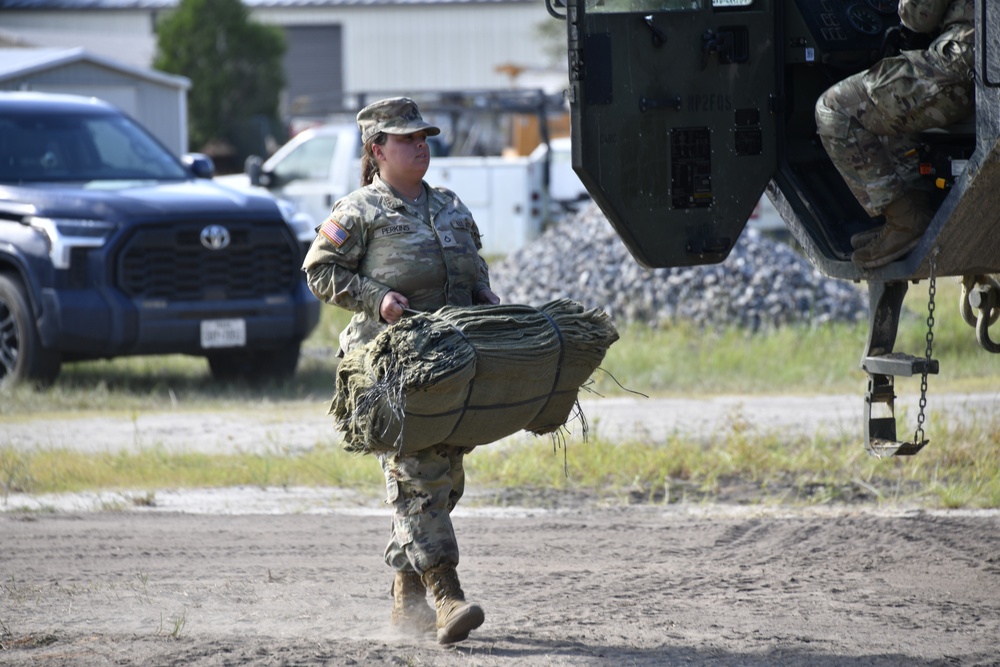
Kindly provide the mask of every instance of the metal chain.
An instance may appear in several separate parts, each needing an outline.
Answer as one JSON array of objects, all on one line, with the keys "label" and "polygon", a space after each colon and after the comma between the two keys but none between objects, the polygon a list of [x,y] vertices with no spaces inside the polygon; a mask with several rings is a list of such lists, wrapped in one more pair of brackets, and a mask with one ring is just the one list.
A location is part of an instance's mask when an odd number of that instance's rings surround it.
[{"label": "metal chain", "polygon": [[919,411],[917,421],[917,426],[914,436],[914,444],[918,445],[923,442],[925,434],[923,426],[925,421],[925,411],[927,403],[928,371],[932,357],[933,342],[934,338],[933,329],[935,321],[934,317],[936,289],[936,256],[939,249],[935,248],[929,259],[929,295],[925,357],[927,362],[921,377],[921,393],[919,401]]}]

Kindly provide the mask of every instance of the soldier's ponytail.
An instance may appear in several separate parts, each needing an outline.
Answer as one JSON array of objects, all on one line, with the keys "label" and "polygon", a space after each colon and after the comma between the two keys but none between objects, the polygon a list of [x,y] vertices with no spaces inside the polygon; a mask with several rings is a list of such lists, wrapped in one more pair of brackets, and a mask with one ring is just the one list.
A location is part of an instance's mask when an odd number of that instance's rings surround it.
[{"label": "soldier's ponytail", "polygon": [[375,144],[384,145],[387,139],[386,134],[382,132],[377,132],[369,141],[365,143],[363,147],[361,167],[361,187],[369,185],[373,182],[375,175],[379,173],[378,164],[373,152],[372,146]]}]

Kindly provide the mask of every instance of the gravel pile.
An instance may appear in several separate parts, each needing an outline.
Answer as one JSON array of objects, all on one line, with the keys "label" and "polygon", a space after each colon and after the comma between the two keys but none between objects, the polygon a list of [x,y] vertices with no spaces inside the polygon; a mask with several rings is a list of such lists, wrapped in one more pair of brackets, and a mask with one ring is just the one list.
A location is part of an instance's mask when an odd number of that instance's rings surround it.
[{"label": "gravel pile", "polygon": [[728,258],[722,264],[649,270],[637,264],[596,205],[589,205],[549,229],[538,239],[491,266],[491,283],[504,302],[539,305],[558,298],[572,298],[585,306],[602,308],[619,325],[638,321],[656,326],[684,320],[709,329],[734,324],[754,331],[798,323],[814,325],[830,322],[852,322],[867,319],[867,295],[855,284],[826,277],[786,244],[771,240],[750,227],[744,231]]}]

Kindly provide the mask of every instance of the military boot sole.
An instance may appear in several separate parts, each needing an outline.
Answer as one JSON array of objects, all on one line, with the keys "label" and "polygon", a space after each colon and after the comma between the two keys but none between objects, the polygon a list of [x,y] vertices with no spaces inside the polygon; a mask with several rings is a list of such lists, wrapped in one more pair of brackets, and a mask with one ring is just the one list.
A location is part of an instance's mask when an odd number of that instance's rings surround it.
[{"label": "military boot sole", "polygon": [[455,612],[445,625],[437,629],[437,641],[441,644],[449,644],[465,640],[469,636],[470,632],[483,624],[485,617],[482,608],[474,604],[468,604],[467,606]]}]

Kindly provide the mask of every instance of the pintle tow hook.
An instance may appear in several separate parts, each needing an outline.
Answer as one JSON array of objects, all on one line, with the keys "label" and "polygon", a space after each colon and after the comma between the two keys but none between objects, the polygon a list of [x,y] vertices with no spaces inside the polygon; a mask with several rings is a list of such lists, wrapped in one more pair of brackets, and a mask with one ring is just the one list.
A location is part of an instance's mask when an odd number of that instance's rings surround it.
[{"label": "pintle tow hook", "polygon": [[[963,276],[960,300],[960,311],[965,322],[975,328],[977,340],[983,349],[991,353],[1000,353],[1000,344],[991,340],[988,328],[1000,318],[1000,283],[994,277],[987,275]],[[978,311],[977,315],[972,311]]]}]

